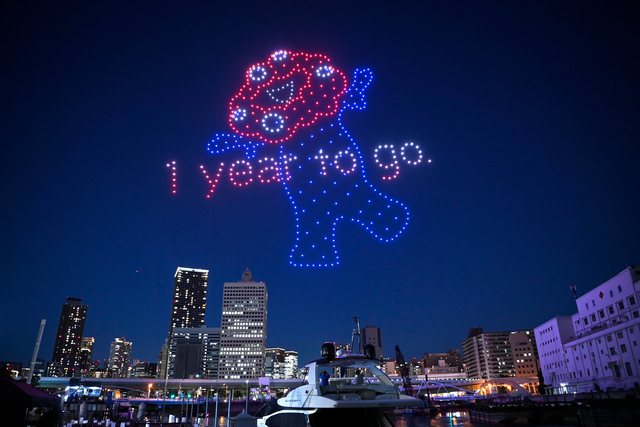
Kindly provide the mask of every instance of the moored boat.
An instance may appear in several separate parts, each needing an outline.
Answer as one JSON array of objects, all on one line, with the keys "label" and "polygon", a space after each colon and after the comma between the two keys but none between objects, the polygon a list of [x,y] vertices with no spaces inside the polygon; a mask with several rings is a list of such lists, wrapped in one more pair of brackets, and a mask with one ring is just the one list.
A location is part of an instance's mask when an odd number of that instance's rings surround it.
[{"label": "moored boat", "polygon": [[[281,427],[393,427],[392,423],[386,416],[383,411],[395,408],[408,408],[424,406],[423,400],[402,394],[398,388],[380,368],[381,362],[376,360],[372,346],[365,346],[363,354],[354,354],[348,353],[337,356],[333,344],[325,343],[322,347],[322,358],[308,363],[308,383],[291,390],[286,396],[268,403],[255,414],[258,426]],[[357,369],[361,374],[350,377]]]}]

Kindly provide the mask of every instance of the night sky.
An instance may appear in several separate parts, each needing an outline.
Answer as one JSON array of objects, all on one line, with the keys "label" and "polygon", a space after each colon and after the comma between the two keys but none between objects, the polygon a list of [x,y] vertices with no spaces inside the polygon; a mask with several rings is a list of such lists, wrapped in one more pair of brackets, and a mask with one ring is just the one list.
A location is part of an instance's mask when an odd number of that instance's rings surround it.
[{"label": "night sky", "polygon": [[[60,310],[67,296],[80,297],[89,307],[84,336],[95,336],[94,360],[107,358],[111,341],[118,336],[133,342],[132,358],[154,362],[168,331],[174,273],[178,266],[210,269],[207,327],[220,326],[222,283],[239,280],[248,267],[256,280],[266,282],[269,291],[267,345],[300,351],[300,364],[317,357],[323,341],[349,342],[354,316],[382,328],[384,355],[393,357],[396,343],[408,358],[460,347],[470,327],[483,326],[486,332],[532,328],[557,315],[572,315],[577,309],[568,285],[575,284],[580,295],[640,261],[640,137],[640,2],[606,2],[316,2],[285,3],[272,2],[179,2],[145,1],[38,2],[8,1],[0,5],[2,136],[0,247],[0,360],[29,363],[41,319],[48,319],[39,356],[50,361]],[[295,214],[282,183],[257,184],[237,189],[225,177],[210,200],[200,164],[213,170],[218,162],[243,159],[241,150],[214,157],[205,149],[216,133],[229,133],[229,102],[243,84],[246,71],[279,49],[327,55],[349,79],[357,68],[371,68],[374,80],[366,92],[367,109],[344,113],[344,123],[362,151],[367,176],[377,189],[407,205],[411,217],[406,231],[392,242],[380,242],[353,222],[339,221],[336,232],[341,265],[329,268],[299,268],[288,264],[295,237]],[[416,166],[402,165],[397,180],[383,180],[373,152],[381,144],[400,146],[409,140],[423,148],[424,161]],[[178,191],[172,195],[167,162],[177,161]],[[295,151],[295,138],[283,145]]]}]

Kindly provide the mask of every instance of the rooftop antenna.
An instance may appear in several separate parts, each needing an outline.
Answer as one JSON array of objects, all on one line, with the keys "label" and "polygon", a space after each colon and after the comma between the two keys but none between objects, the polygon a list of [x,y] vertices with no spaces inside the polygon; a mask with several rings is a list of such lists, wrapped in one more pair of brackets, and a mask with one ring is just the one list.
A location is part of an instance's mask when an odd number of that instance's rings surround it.
[{"label": "rooftop antenna", "polygon": [[356,325],[356,326],[352,333],[351,345],[351,349],[352,353],[354,350],[354,342],[356,335],[358,338],[358,350],[357,354],[362,354],[363,351],[362,346],[361,333],[359,319],[357,316],[353,316],[354,321]]},{"label": "rooftop antenna", "polygon": [[575,300],[576,298],[577,300],[577,289],[575,284],[570,284],[569,286],[571,291],[573,292]]}]

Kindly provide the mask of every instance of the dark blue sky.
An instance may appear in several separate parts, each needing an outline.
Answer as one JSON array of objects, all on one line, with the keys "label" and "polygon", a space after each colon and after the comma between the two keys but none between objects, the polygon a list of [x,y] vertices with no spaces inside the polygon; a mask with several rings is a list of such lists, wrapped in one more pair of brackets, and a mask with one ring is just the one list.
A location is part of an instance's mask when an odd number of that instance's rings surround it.
[{"label": "dark blue sky", "polygon": [[[207,326],[220,326],[222,282],[239,280],[246,267],[269,288],[268,345],[299,350],[302,363],[317,356],[322,341],[349,341],[353,315],[382,329],[386,357],[398,343],[408,357],[460,347],[470,327],[481,326],[490,331],[535,327],[556,315],[570,315],[576,310],[568,284],[575,283],[581,294],[640,260],[639,196],[640,122],[640,5],[636,2],[425,2],[280,4],[272,2],[53,2],[7,2],[0,6],[2,45],[2,97],[1,238],[0,360],[29,361],[42,317],[48,319],[39,356],[50,360],[60,309],[67,296],[82,297],[89,306],[85,335],[96,337],[95,357],[105,359],[114,336],[133,341],[132,358],[155,362],[168,329],[173,277],[177,265],[210,269]],[[369,178],[376,187],[407,205],[412,217],[406,232],[391,243],[381,243],[353,223],[339,223],[337,231],[341,265],[331,268],[294,268],[287,262],[295,236],[295,215],[281,184],[253,185],[239,190],[224,180],[211,200],[198,166],[214,167],[218,160],[205,150],[215,133],[230,133],[227,104],[243,83],[246,69],[280,49],[329,55],[333,65],[350,77],[356,68],[371,67],[374,76],[364,110],[345,114],[345,123],[362,151]],[[399,179],[384,182],[372,159],[378,144],[417,142],[433,163],[401,168]],[[178,194],[171,195],[166,162],[178,161]]]}]

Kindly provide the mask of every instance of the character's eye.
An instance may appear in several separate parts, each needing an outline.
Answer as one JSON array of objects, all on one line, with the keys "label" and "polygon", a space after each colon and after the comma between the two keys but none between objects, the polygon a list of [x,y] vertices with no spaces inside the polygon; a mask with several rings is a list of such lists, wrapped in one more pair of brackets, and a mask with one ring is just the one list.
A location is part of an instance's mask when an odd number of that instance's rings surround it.
[{"label": "character's eye", "polygon": [[288,55],[287,51],[281,50],[279,50],[271,55],[272,59],[275,61],[281,61],[286,59]]},{"label": "character's eye", "polygon": [[262,120],[262,125],[264,129],[272,133],[276,132],[280,132],[284,127],[284,118],[280,115],[276,113],[272,112],[265,115]]},{"label": "character's eye", "polygon": [[320,77],[324,78],[330,76],[334,71],[333,67],[326,65],[322,66],[319,66],[315,71],[317,76]]},{"label": "character's eye", "polygon": [[240,109],[235,110],[231,115],[232,119],[237,122],[245,119],[247,115],[247,111],[244,109],[238,108]]},{"label": "character's eye", "polygon": [[249,71],[249,76],[252,81],[260,81],[264,80],[267,76],[267,70],[263,67],[258,65],[254,65]]}]

